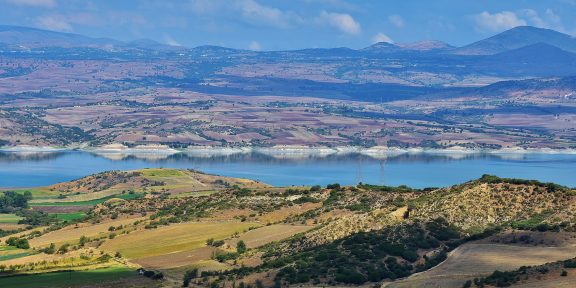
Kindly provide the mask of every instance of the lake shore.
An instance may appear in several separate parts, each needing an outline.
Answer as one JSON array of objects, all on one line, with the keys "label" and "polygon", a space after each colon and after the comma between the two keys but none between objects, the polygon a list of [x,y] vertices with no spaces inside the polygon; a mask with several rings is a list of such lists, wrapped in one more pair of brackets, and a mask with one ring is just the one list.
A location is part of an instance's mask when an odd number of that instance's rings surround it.
[{"label": "lake shore", "polygon": [[333,147],[315,147],[292,145],[288,145],[268,147],[230,147],[208,146],[194,146],[180,149],[172,148],[166,145],[139,145],[131,147],[120,144],[111,144],[97,147],[81,146],[62,147],[44,146],[27,146],[27,145],[7,147],[0,147],[0,152],[29,153],[59,152],[70,151],[79,151],[88,152],[96,154],[121,154],[132,155],[147,154],[170,155],[182,153],[197,157],[226,156],[238,154],[258,153],[273,156],[295,157],[302,156],[316,156],[343,155],[355,153],[375,157],[381,157],[389,155],[408,154],[521,154],[576,154],[576,149],[524,148],[480,149],[473,149],[462,147],[453,147],[442,149],[416,148],[401,148],[380,146],[370,147],[347,146]]}]

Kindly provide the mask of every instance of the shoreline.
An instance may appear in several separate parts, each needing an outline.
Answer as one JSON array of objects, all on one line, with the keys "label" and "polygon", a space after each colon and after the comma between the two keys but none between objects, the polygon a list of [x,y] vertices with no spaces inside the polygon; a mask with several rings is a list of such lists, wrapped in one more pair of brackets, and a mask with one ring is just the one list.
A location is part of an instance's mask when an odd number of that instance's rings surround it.
[{"label": "shoreline", "polygon": [[186,154],[192,156],[204,157],[215,156],[229,156],[239,154],[245,154],[256,153],[274,156],[281,156],[286,157],[295,156],[326,156],[335,155],[358,154],[375,157],[380,157],[389,155],[410,154],[436,154],[459,155],[488,154],[576,154],[576,149],[527,148],[480,149],[471,149],[460,147],[456,147],[444,149],[409,148],[406,149],[380,146],[370,147],[347,146],[329,147],[314,147],[293,145],[266,147],[230,147],[208,146],[196,146],[180,149],[171,148],[164,145],[143,145],[132,147],[127,147],[120,144],[113,144],[99,147],[74,146],[70,147],[38,146],[22,146],[0,147],[0,152],[8,152],[21,154],[36,153],[48,153],[78,151],[91,153],[99,155],[103,154],[106,155],[123,154],[128,155],[162,155],[167,156],[177,154]]}]

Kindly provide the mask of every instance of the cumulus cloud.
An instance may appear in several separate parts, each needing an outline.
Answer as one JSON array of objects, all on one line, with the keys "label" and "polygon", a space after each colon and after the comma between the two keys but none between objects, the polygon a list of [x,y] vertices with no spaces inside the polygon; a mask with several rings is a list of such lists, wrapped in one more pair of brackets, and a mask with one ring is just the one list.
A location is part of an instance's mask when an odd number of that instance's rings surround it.
[{"label": "cumulus cloud", "polygon": [[354,35],[361,33],[361,26],[351,15],[347,14],[326,12],[327,11],[322,11],[319,18],[320,22],[324,23],[333,27],[347,34]]},{"label": "cumulus cloud", "polygon": [[249,45],[249,50],[256,51],[260,51],[261,49],[261,45],[256,41],[252,41]]},{"label": "cumulus cloud", "polygon": [[388,21],[393,25],[398,28],[402,28],[405,26],[405,22],[403,18],[399,15],[392,15],[388,17]]},{"label": "cumulus cloud", "polygon": [[277,8],[266,6],[259,3],[254,0],[243,0],[238,2],[239,7],[243,17],[251,21],[265,23],[273,26],[280,27],[289,27],[294,16]]},{"label": "cumulus cloud", "polygon": [[56,6],[56,4],[55,0],[6,0],[7,3],[20,6],[44,7],[51,8]]},{"label": "cumulus cloud", "polygon": [[388,43],[394,43],[394,41],[388,36],[381,32],[378,33],[372,37],[372,42],[375,43],[385,42]]},{"label": "cumulus cloud", "polygon": [[474,16],[475,21],[478,29],[487,31],[498,32],[509,29],[519,26],[524,26],[528,23],[523,19],[519,18],[517,14],[513,12],[509,11],[504,11],[492,14],[486,11],[481,13]]},{"label": "cumulus cloud", "polygon": [[69,22],[66,19],[66,18],[60,15],[50,15],[48,16],[44,16],[37,18],[37,24],[41,27],[45,29],[52,30],[56,31],[69,32],[73,31],[73,29]]},{"label": "cumulus cloud", "polygon": [[521,9],[523,10],[511,11],[504,11],[492,14],[485,11],[474,16],[475,21],[478,29],[482,31],[498,32],[519,26],[529,25],[541,28],[545,28],[554,29],[560,31],[565,31],[560,17],[551,9],[546,9],[542,15],[533,9]]}]

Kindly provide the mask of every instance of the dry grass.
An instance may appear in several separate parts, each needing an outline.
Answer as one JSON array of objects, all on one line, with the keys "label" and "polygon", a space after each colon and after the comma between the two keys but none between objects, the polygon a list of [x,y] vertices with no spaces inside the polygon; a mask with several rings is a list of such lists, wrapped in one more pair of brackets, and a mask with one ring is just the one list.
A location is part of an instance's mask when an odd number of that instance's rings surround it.
[{"label": "dry grass", "polygon": [[522,266],[533,266],[566,259],[576,254],[576,246],[570,245],[555,247],[545,247],[528,245],[524,246],[516,245],[488,244],[469,243],[462,246],[451,252],[447,260],[439,265],[427,271],[413,275],[407,279],[391,283],[385,283],[383,287],[392,288],[419,287],[461,287],[464,282],[475,277],[488,275],[496,270],[505,271],[514,270]]},{"label": "dry grass", "polygon": [[236,246],[236,244],[239,240],[243,240],[246,244],[248,248],[254,248],[259,247],[272,242],[281,240],[292,236],[298,233],[301,233],[310,230],[315,226],[295,225],[277,224],[254,229],[242,234],[239,238],[233,239],[227,242],[232,246]]},{"label": "dry grass", "polygon": [[53,243],[57,244],[68,243],[77,243],[82,235],[91,238],[108,234],[108,228],[111,226],[127,225],[139,220],[146,219],[143,217],[131,217],[129,218],[125,218],[105,221],[99,224],[82,223],[77,226],[75,225],[71,225],[59,230],[51,232],[30,240],[30,245],[33,247],[41,247]]},{"label": "dry grass", "polygon": [[288,207],[284,207],[269,213],[264,214],[258,217],[258,221],[265,223],[274,223],[282,221],[291,216],[294,216],[317,208],[322,207],[322,203],[305,203],[301,205],[296,205]]},{"label": "dry grass", "polygon": [[170,257],[170,253],[175,253],[185,251],[190,251],[199,248],[204,247],[207,239],[212,238],[216,240],[224,239],[232,235],[237,232],[240,233],[251,227],[256,227],[260,224],[243,222],[197,222],[176,224],[155,229],[149,230],[137,231],[126,235],[122,235],[104,243],[101,248],[105,251],[114,252],[118,251],[125,257],[132,259],[137,259],[161,255],[165,255],[165,257]]}]

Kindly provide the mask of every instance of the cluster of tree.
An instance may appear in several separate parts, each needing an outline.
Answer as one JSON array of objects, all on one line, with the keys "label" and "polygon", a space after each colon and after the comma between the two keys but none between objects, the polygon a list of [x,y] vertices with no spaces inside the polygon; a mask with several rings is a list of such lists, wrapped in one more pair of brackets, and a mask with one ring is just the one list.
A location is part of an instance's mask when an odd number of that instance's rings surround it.
[{"label": "cluster of tree", "polygon": [[28,240],[24,238],[12,237],[10,237],[10,238],[6,240],[6,244],[10,246],[16,247],[22,249],[29,249],[30,247]]},{"label": "cluster of tree", "polygon": [[510,223],[510,226],[515,229],[522,230],[537,231],[542,232],[551,231],[558,232],[565,229],[570,227],[570,222],[564,222],[557,224],[553,224],[545,222],[547,214],[534,214],[531,218],[524,220],[515,221]]},{"label": "cluster of tree", "polygon": [[23,209],[28,208],[28,201],[32,199],[32,195],[28,190],[22,194],[12,191],[5,191],[0,197],[0,213],[11,213]]},{"label": "cluster of tree", "polygon": [[160,280],[164,279],[164,275],[162,272],[158,272],[151,270],[146,270],[142,268],[141,267],[138,271],[140,274],[151,279],[156,280]]},{"label": "cluster of tree", "polygon": [[560,192],[569,191],[570,189],[564,186],[553,183],[548,183],[550,182],[545,183],[535,180],[528,180],[512,178],[501,178],[497,176],[485,174],[478,180],[482,183],[495,184],[505,183],[506,184],[521,185],[536,186],[546,188],[548,192],[552,193],[556,192]]}]

